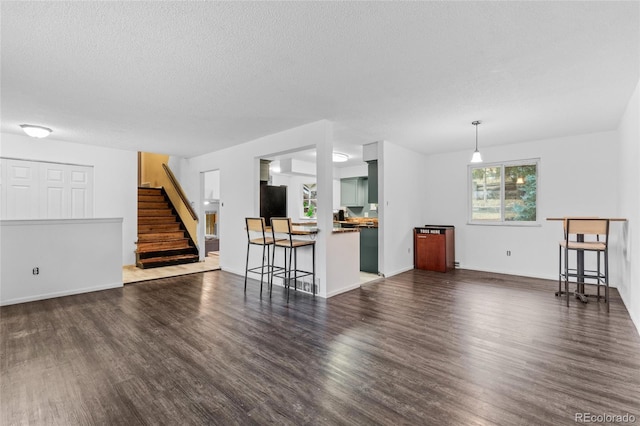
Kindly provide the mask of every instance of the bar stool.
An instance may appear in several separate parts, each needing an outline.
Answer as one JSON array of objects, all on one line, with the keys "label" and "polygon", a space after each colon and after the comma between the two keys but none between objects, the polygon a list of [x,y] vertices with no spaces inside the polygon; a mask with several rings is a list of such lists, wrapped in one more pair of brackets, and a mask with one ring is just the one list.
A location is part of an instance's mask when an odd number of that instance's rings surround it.
[{"label": "bar stool", "polygon": [[[289,292],[292,274],[293,274],[294,288],[297,292],[297,279],[302,277],[312,275],[312,281],[311,285],[313,294],[315,297],[315,240],[298,240],[292,238],[292,226],[290,218],[271,218],[272,235],[275,242],[273,264],[275,264],[275,248],[280,247],[284,249],[284,266],[283,271],[272,276],[283,278],[284,283],[287,290],[287,303],[289,299]],[[298,269],[297,264],[297,249],[301,247],[310,247],[312,248],[312,271],[306,271]],[[285,237],[286,238],[277,238],[276,233]],[[287,266],[287,249],[289,253],[289,261]]]},{"label": "bar stool", "polygon": [[[268,284],[270,284],[270,295],[271,293],[273,271],[273,265],[270,261],[270,249],[274,244],[274,239],[265,235],[266,228],[264,218],[259,218],[246,218],[246,226],[248,242],[245,273],[244,290],[246,292],[248,273],[260,274],[260,292],[262,295],[264,273],[266,268],[268,279]],[[260,266],[249,268],[249,260],[250,248],[252,245],[262,247],[262,262]],[[273,251],[275,252],[275,247]]]},{"label": "bar stool", "polygon": [[[587,218],[565,218],[564,223],[564,238],[559,244],[559,291],[560,289],[560,281],[564,279],[565,291],[567,298],[567,306],[569,306],[569,294],[568,287],[570,278],[575,278],[577,286],[576,295],[587,297],[582,293],[586,279],[595,280],[597,287],[597,300],[601,299],[600,292],[600,286],[605,285],[605,295],[604,299],[609,313],[610,304],[609,291],[608,260],[608,247],[609,219]],[[584,263],[585,252],[596,252],[596,270],[586,270]],[[576,268],[569,268],[569,251],[577,252]],[[601,256],[604,260],[604,271],[601,270]]]}]

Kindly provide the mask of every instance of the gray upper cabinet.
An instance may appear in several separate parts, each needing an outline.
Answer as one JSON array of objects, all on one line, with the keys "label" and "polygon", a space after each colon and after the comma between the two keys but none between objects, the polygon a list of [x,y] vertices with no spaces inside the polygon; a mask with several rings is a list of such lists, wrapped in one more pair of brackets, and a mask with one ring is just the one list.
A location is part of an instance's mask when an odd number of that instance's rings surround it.
[{"label": "gray upper cabinet", "polygon": [[352,207],[363,207],[367,200],[367,178],[361,177],[355,177],[353,178],[347,178],[341,179],[341,206]]},{"label": "gray upper cabinet", "polygon": [[368,161],[368,203],[374,204],[378,204],[378,175],[377,160]]}]

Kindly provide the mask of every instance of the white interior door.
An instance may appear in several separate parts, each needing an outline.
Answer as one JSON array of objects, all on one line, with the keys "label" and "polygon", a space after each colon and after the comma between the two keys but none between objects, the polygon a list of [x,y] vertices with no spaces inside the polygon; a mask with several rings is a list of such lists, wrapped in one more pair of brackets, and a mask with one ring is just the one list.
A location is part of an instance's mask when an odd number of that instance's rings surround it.
[{"label": "white interior door", "polygon": [[6,196],[6,219],[34,219],[39,218],[39,192],[38,172],[39,167],[38,163],[15,160],[6,160],[5,165],[7,169]]},{"label": "white interior door", "polygon": [[9,159],[0,159],[0,216],[4,219],[49,219],[88,218],[93,217],[93,167],[87,166]]},{"label": "white interior door", "polygon": [[83,218],[92,217],[93,213],[92,209],[93,205],[92,194],[93,194],[92,177],[93,168],[84,166],[69,166],[70,194],[70,217],[75,218]]},{"label": "white interior door", "polygon": [[50,163],[41,164],[41,176],[42,182],[40,186],[40,200],[43,200],[40,204],[40,218],[56,219],[68,217],[68,205],[69,201],[68,180],[68,175],[65,170],[66,165]]}]

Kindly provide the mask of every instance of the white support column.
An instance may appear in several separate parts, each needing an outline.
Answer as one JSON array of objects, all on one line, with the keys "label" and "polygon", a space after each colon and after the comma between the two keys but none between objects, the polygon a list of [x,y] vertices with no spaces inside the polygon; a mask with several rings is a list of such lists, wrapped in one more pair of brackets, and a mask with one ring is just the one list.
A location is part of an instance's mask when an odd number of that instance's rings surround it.
[{"label": "white support column", "polygon": [[316,145],[317,204],[318,208],[316,213],[318,230],[320,230],[317,237],[316,250],[316,281],[319,285],[318,295],[322,297],[327,297],[328,255],[329,240],[332,236],[333,222],[333,164],[332,160],[333,142],[333,123],[326,122],[324,140],[319,140]]}]

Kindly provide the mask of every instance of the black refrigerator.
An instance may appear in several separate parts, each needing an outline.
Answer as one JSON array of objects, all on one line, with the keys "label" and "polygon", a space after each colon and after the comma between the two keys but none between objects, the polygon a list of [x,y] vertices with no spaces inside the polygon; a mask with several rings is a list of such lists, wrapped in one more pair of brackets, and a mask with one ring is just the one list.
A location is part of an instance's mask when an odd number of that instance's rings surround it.
[{"label": "black refrigerator", "polygon": [[263,184],[260,187],[260,216],[264,218],[267,226],[270,226],[270,219],[273,217],[288,217],[287,212],[287,186],[275,186]]}]

